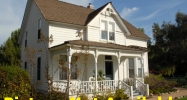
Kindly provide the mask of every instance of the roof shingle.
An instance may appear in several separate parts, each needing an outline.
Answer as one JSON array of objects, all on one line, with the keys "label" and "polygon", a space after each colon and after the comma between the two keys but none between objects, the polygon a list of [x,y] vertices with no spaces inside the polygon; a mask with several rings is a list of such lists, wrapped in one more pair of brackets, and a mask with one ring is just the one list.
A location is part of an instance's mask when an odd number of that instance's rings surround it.
[{"label": "roof shingle", "polygon": [[136,46],[127,46],[111,43],[103,43],[91,41],[76,40],[72,40],[70,41],[66,41],[62,44],[52,47],[53,48],[57,47],[61,45],[70,44],[75,45],[90,46],[97,47],[108,48],[117,49],[124,50],[139,51],[145,51],[146,53],[147,49],[148,48]]},{"label": "roof shingle", "polygon": [[[103,9],[108,3],[104,5],[96,10],[95,10],[72,4],[61,1],[55,0],[34,0],[41,12],[42,13],[46,20],[51,21],[60,22],[65,23],[78,25],[85,26]],[[126,26],[130,32],[132,36],[139,37],[147,39],[149,38],[148,36],[139,30],[131,24],[125,20],[123,18],[122,20],[123,22]]]}]

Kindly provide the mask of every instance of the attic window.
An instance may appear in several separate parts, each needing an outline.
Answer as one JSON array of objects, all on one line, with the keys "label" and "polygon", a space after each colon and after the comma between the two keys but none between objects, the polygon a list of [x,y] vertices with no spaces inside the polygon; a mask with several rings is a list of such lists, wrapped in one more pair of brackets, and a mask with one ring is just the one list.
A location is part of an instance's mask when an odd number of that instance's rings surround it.
[{"label": "attic window", "polygon": [[114,11],[110,8],[107,8],[106,10],[112,13]]}]

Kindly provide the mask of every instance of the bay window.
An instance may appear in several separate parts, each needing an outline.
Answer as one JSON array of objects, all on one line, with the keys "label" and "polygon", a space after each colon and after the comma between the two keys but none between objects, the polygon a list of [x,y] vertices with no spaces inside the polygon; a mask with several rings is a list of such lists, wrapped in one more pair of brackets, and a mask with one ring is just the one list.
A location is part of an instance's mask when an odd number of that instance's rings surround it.
[{"label": "bay window", "polygon": [[110,41],[114,41],[115,39],[115,23],[106,21],[104,20],[102,20],[101,23],[101,39],[103,40]]}]

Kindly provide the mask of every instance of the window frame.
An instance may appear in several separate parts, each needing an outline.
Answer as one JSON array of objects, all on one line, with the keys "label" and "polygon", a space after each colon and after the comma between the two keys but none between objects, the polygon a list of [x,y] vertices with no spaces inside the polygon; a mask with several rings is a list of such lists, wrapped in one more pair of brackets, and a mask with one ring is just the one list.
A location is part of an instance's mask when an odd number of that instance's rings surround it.
[{"label": "window frame", "polygon": [[[112,42],[112,43],[116,41],[116,37],[115,39],[116,35],[116,23],[115,22],[111,20],[105,19],[100,18],[100,35],[99,35],[101,43],[102,42]],[[102,21],[106,21],[106,26],[107,30],[106,28],[107,34],[107,39],[102,39],[102,31],[101,27],[102,23],[101,25]],[[114,25],[114,40],[110,40],[109,35],[110,35],[109,28],[109,23],[113,23]]]}]

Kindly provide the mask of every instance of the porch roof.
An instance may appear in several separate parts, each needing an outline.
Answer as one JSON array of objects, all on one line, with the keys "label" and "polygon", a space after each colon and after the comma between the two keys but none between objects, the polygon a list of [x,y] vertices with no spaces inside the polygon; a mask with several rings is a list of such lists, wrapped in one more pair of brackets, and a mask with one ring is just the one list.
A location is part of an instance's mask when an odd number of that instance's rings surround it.
[{"label": "porch roof", "polygon": [[75,45],[89,46],[98,47],[109,48],[116,49],[127,50],[138,51],[142,51],[146,52],[147,50],[147,48],[138,46],[131,45],[127,46],[117,44],[111,43],[104,43],[91,41],[77,40],[73,40],[69,41],[66,41],[63,43],[59,45],[57,45],[53,47],[50,48],[53,48],[68,44]]}]

